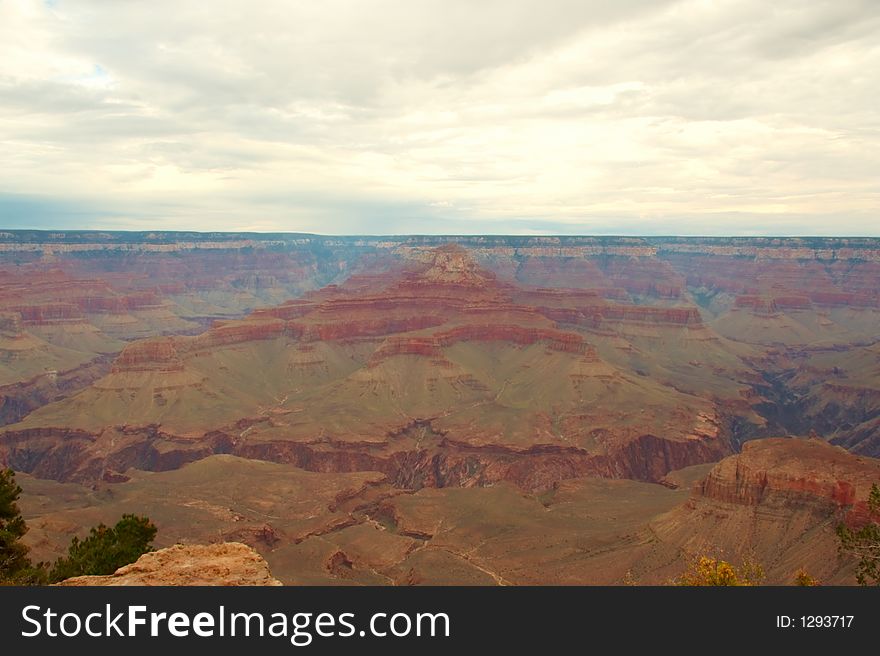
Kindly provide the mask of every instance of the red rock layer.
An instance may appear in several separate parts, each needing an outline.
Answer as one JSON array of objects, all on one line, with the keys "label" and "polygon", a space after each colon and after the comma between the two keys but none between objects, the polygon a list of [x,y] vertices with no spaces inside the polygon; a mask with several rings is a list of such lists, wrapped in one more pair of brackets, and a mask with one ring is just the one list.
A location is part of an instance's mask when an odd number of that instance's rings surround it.
[{"label": "red rock layer", "polygon": [[[331,285],[300,300],[254,311],[246,321],[216,322],[212,328],[195,338],[179,338],[176,349],[181,355],[239,343],[285,336],[302,342],[333,341],[393,336],[439,328],[430,335],[414,335],[386,341],[370,362],[377,363],[397,353],[439,358],[443,348],[462,341],[504,341],[522,346],[543,342],[551,349],[596,358],[596,353],[579,334],[558,329],[557,324],[578,324],[598,327],[604,323],[633,322],[679,326],[700,326],[701,316],[695,307],[656,307],[608,302],[599,290],[522,289],[500,281],[491,273],[479,267],[467,252],[455,246],[421,253],[418,261],[395,272],[356,276],[342,287]],[[158,361],[155,366],[166,367],[168,362]],[[117,367],[124,369],[131,366],[122,362]]]},{"label": "red rock layer", "polygon": [[695,489],[696,495],[727,503],[756,506],[773,496],[779,496],[794,502],[825,505],[830,507],[856,510],[854,517],[866,514],[866,501],[872,484],[880,480],[880,460],[854,456],[844,450],[817,439],[773,438],[746,442],[741,453],[721,461]]},{"label": "red rock layer", "polygon": [[[689,287],[701,287],[747,297],[736,302],[741,307],[749,307],[755,303],[754,298],[760,298],[773,303],[780,309],[808,309],[812,304],[830,307],[880,307],[880,263],[833,258],[842,256],[828,253],[826,262],[815,259],[782,259],[774,249],[773,257],[767,257],[760,249],[750,257],[735,257],[723,254],[670,255],[666,258],[672,267],[683,274]],[[767,309],[759,305],[754,308],[760,311]]]},{"label": "red rock layer", "polygon": [[268,317],[286,320],[294,319],[302,316],[313,310],[316,304],[309,301],[297,300],[293,300],[279,306],[268,308],[263,308],[255,310],[251,316],[255,318],[264,318]]},{"label": "red rock layer", "polygon": [[126,346],[114,362],[111,370],[113,373],[143,371],[150,371],[163,372],[178,371],[183,369],[183,363],[179,356],[174,338],[155,338],[135,342]]},{"label": "red rock layer", "polygon": [[286,323],[280,320],[269,319],[257,321],[227,322],[216,322],[210,330],[186,341],[190,350],[209,350],[213,348],[235,344],[268,339],[273,339],[284,334]]},{"label": "red rock layer", "polygon": [[513,325],[486,324],[488,325],[463,325],[427,336],[395,337],[387,339],[371,358],[370,364],[374,365],[390,357],[397,355],[420,355],[425,357],[442,358],[444,348],[459,342],[475,342],[498,341],[511,343],[521,346],[525,346],[543,342],[549,349],[587,356],[591,360],[596,361],[598,357],[594,349],[578,334],[551,329],[525,328]]},{"label": "red rock layer", "polygon": [[610,257],[604,263],[603,272],[609,281],[616,286],[622,287],[632,294],[651,296],[670,299],[677,299],[681,297],[686,284],[684,278],[667,263],[652,257]]},{"label": "red rock layer", "polygon": [[354,320],[315,324],[289,322],[287,330],[289,334],[304,341],[337,341],[360,337],[375,337],[424,329],[440,325],[445,322],[442,318],[429,316],[413,316],[399,319],[391,318],[361,318]]},{"label": "red rock layer", "polygon": [[380,348],[376,350],[370,359],[370,366],[374,366],[388,358],[399,355],[415,355],[432,358],[443,358],[442,347],[434,336],[424,337],[414,337],[390,337],[385,340]]},{"label": "red rock layer", "polygon": [[24,325],[47,325],[59,323],[65,323],[78,322],[83,320],[83,316],[80,310],[76,305],[68,303],[57,302],[55,303],[47,303],[39,305],[13,307],[12,309],[18,312]]},{"label": "red rock layer", "polygon": [[549,348],[570,353],[589,354],[595,358],[595,350],[591,348],[579,334],[550,329],[526,328],[510,325],[463,325],[441,333],[435,336],[438,343],[444,347],[462,341],[505,341],[520,345],[528,345],[540,342],[545,342]]},{"label": "red rock layer", "polygon": [[527,257],[522,260],[514,273],[516,280],[525,285],[579,288],[607,285],[607,280],[596,264],[589,260],[581,258],[552,257]]},{"label": "red rock layer", "polygon": [[773,301],[778,308],[785,309],[793,309],[806,310],[811,308],[812,304],[810,298],[806,296],[789,295],[787,296],[778,296],[773,299]]},{"label": "red rock layer", "polygon": [[810,298],[815,304],[834,307],[880,307],[880,296],[858,293],[823,291],[810,293]]},{"label": "red rock layer", "polygon": [[[34,244],[21,245],[32,248],[36,256],[5,255],[0,248],[0,311],[20,311],[24,325],[40,325],[87,320],[89,314],[121,314],[173,305],[172,295],[203,294],[215,289],[234,295],[246,291],[272,290],[273,298],[287,291],[292,297],[316,285],[318,279],[340,273],[353,264],[357,256],[333,252],[332,248],[322,255],[327,261],[321,261],[305,247],[296,246],[279,252],[261,249],[242,250],[243,244],[230,243],[229,248],[208,251],[197,249],[194,243],[150,244],[146,242],[108,245],[109,251],[89,246],[89,252],[102,253],[95,257],[81,257],[67,254],[82,251],[83,244],[52,244],[44,248]],[[181,250],[190,250],[185,258],[176,254]],[[243,303],[248,302],[247,294],[243,294]]]}]

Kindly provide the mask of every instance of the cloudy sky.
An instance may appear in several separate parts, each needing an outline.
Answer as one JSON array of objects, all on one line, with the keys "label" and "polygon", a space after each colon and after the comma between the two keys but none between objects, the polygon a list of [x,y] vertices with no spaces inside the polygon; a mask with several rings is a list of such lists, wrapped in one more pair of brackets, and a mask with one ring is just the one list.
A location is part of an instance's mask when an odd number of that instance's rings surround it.
[{"label": "cloudy sky", "polygon": [[0,0],[0,227],[297,231],[329,233],[838,234],[880,235],[880,0],[858,0],[229,0]]}]

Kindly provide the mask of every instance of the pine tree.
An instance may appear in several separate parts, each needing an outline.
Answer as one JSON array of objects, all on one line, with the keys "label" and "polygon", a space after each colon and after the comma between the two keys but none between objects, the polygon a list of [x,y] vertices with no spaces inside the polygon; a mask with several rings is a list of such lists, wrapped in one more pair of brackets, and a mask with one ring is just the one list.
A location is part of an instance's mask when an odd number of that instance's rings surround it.
[{"label": "pine tree", "polygon": [[31,564],[28,555],[28,547],[20,541],[27,531],[27,526],[16,503],[22,491],[20,487],[16,484],[13,470],[9,469],[0,470],[0,582],[15,582],[19,574],[30,568]]},{"label": "pine tree", "polygon": [[114,573],[118,568],[134,562],[142,555],[152,550],[151,543],[158,529],[147,518],[126,514],[112,529],[103,524],[91,529],[89,536],[82,540],[74,537],[69,547],[67,556],[56,561],[49,576],[50,582],[57,582],[74,576],[89,575],[108,575]]}]

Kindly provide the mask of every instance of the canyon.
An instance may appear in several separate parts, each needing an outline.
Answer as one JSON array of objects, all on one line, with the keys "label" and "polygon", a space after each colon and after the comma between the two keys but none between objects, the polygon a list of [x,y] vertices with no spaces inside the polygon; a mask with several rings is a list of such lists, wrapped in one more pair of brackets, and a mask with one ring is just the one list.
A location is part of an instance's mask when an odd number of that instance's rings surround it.
[{"label": "canyon", "polygon": [[867,490],[880,476],[880,240],[863,238],[435,237],[324,237],[312,235],[7,231],[0,234],[0,463],[20,472],[31,547],[41,558],[55,557],[71,537],[118,512],[148,513],[160,529],[158,543],[243,542],[259,550],[281,582],[292,584],[506,584],[668,582],[694,553],[752,554],[764,561],[770,582],[787,583],[796,569],[806,566],[825,582],[852,583],[852,566],[835,555],[835,523],[864,518]]}]

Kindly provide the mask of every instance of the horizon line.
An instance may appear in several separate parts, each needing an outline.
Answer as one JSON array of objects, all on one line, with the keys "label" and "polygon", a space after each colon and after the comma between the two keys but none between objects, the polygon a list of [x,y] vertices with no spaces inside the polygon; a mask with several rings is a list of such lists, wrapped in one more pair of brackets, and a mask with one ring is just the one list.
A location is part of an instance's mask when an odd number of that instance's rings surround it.
[{"label": "horizon line", "polygon": [[439,237],[460,238],[488,237],[527,239],[536,238],[603,238],[626,239],[787,239],[860,239],[880,240],[880,235],[861,235],[857,234],[835,235],[807,234],[781,234],[759,235],[737,234],[714,235],[710,234],[651,234],[599,233],[543,233],[525,234],[503,233],[352,233],[326,233],[291,231],[233,230],[156,229],[143,230],[86,228],[8,228],[0,227],[0,232],[25,234],[30,233],[96,234],[102,233],[138,235],[149,234],[175,234],[179,233],[199,235],[257,235],[264,236],[281,235],[332,238],[425,238]]}]

